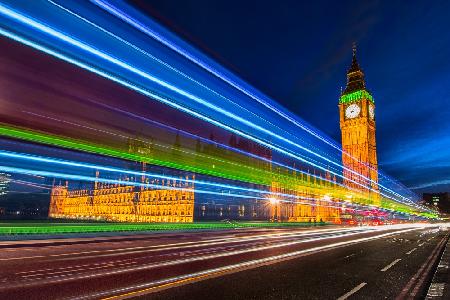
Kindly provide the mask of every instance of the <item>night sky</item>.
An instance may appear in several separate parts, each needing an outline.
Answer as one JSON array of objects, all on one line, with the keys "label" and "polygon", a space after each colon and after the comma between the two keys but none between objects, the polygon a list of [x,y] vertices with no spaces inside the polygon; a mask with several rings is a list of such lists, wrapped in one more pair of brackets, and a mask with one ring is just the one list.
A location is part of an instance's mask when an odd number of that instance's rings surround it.
[{"label": "night sky", "polygon": [[182,1],[176,0],[154,1],[134,1],[128,1],[157,20],[298,115],[340,142],[340,135],[337,105],[341,87],[345,87],[347,70],[351,61],[351,45],[354,40],[358,45],[358,59],[366,77],[366,85],[375,98],[376,108],[378,157],[381,168],[417,192],[428,191],[450,191],[450,1],[249,1],[211,0]]}]

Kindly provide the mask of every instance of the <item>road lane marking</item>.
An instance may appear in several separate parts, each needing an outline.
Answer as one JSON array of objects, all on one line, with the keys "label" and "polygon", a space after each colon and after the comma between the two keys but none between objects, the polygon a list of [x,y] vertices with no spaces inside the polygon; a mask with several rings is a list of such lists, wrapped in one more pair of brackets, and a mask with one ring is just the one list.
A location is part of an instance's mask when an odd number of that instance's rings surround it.
[{"label": "road lane marking", "polygon": [[379,271],[383,272],[387,271],[389,269],[400,261],[401,261],[401,259],[397,259],[395,260],[388,265]]},{"label": "road lane marking", "polygon": [[[231,242],[237,242],[262,239],[267,238],[271,239],[288,238],[294,236],[308,236],[323,232],[332,233],[337,232],[339,233],[356,231],[357,232],[365,233],[389,230],[401,229],[407,226],[386,226],[385,228],[381,227],[353,228],[329,228],[304,231],[306,230],[297,230],[293,232],[270,233],[260,234],[249,234],[229,239],[220,237],[221,238],[212,239],[208,241],[197,241],[176,243],[162,244],[157,245],[143,246],[104,250],[96,250],[67,253],[46,255],[40,255],[4,258],[0,258],[0,261],[6,261],[28,259],[54,257],[64,257],[72,255],[83,255],[91,253],[118,252],[124,251],[124,255],[128,251],[132,251],[136,249],[151,249],[160,248],[156,250],[171,250],[181,246],[192,247],[198,247],[210,245],[213,240],[217,244],[225,244]],[[8,245],[12,243],[5,244],[0,241],[0,245]],[[80,239],[68,239],[67,241],[75,240],[75,242]],[[45,248],[50,247],[61,247],[59,246],[45,246]],[[422,229],[426,227],[416,227],[416,229]],[[114,240],[109,243],[119,243]],[[98,240],[97,238],[92,241]]]},{"label": "road lane marking", "polygon": [[44,275],[49,278],[53,277],[51,276],[50,277],[47,275],[51,275],[60,274],[69,273],[69,275],[75,274],[70,272],[78,272],[94,270],[102,269],[112,267],[119,266],[123,266],[132,264],[136,264],[136,262],[128,262],[130,263],[112,264],[107,264],[100,266],[88,268],[71,269],[52,272],[40,273],[36,273],[24,275],[21,275],[22,278],[26,278],[27,279],[31,277],[43,276]]},{"label": "road lane marking", "polygon": [[352,257],[356,255],[355,253],[348,255],[343,258],[348,258]]},{"label": "road lane marking", "polygon": [[[151,292],[168,288],[174,284],[179,285],[198,280],[202,280],[208,278],[215,277],[250,269],[256,268],[261,266],[268,265],[320,252],[339,248],[363,242],[372,241],[394,234],[409,232],[417,229],[408,229],[391,233],[393,232],[386,233],[371,237],[360,238],[355,240],[340,242],[287,253],[238,263],[205,270],[193,273],[180,275],[174,277],[161,279],[154,281],[139,284],[95,293],[78,296],[70,299],[91,299],[95,298],[112,299],[121,299],[142,294],[152,293]],[[113,273],[118,273],[115,271],[103,275],[109,275]],[[56,280],[50,283],[54,283],[64,280]],[[26,286],[22,283],[21,287]],[[91,279],[92,276],[86,277]]]},{"label": "road lane marking", "polygon": [[[264,250],[274,248],[280,248],[294,245],[307,243],[314,242],[321,240],[329,239],[333,239],[350,236],[363,234],[367,232],[352,232],[348,233],[344,233],[323,235],[318,237],[310,237],[306,238],[283,243],[273,244],[271,241],[267,242],[263,241],[256,244],[255,243],[251,244],[251,242],[242,246],[248,247],[253,246],[252,248],[248,248],[248,250],[230,251],[230,253],[239,252],[239,251],[250,252]],[[83,259],[89,258],[110,257],[115,257],[119,254],[100,254],[95,256],[82,256]],[[120,253],[121,256],[132,254],[142,253],[146,253],[152,251],[157,251],[155,250],[140,250],[138,251],[132,251],[128,252]],[[56,259],[59,261],[75,260],[79,260],[79,257],[73,257],[71,258],[66,258]],[[193,253],[195,254],[194,251],[187,251],[188,254]],[[200,251],[205,251],[203,250],[197,250]]]},{"label": "road lane marking", "polygon": [[27,274],[43,272],[72,269],[89,267],[92,266],[98,266],[108,264],[119,264],[123,262],[128,261],[136,262],[136,259],[132,258],[127,258],[129,259],[124,259],[104,262],[91,264],[82,264],[71,266],[67,266],[56,268],[47,268],[17,272],[14,274],[18,275],[23,274]]},{"label": "road lane marking", "polygon": [[[422,276],[428,273],[428,271],[434,263],[438,257],[438,255],[443,246],[445,246],[445,242],[447,237],[446,235],[436,246],[427,259],[422,265],[418,271],[414,275],[405,286],[400,294],[395,299],[413,299],[416,295],[426,276]],[[422,278],[422,280],[419,279]]]},{"label": "road lane marking", "polygon": [[418,245],[418,247],[420,247],[424,245],[426,243],[424,242]]},{"label": "road lane marking", "polygon": [[[417,230],[417,228],[411,228],[407,229],[384,233],[374,236],[361,238],[343,242],[339,242],[332,244],[301,250],[264,258],[226,266],[211,270],[207,270],[200,272],[201,274],[208,273],[210,274],[216,271],[236,272],[237,269],[242,270],[242,267],[246,268],[253,268],[262,265],[271,264],[280,261],[311,254],[315,252],[327,251],[334,248],[346,246],[362,242],[374,240],[392,235],[393,234],[398,234]],[[136,266],[128,268],[111,270],[104,272],[85,275],[84,274],[69,278],[65,276],[57,280],[45,281],[49,283],[55,283],[70,280],[92,278],[100,276],[105,276],[119,274],[134,271],[151,269],[157,267],[163,267],[190,262],[203,260],[248,252],[251,251],[255,251],[255,249],[244,249],[246,250],[234,251],[230,251],[233,253],[221,253],[214,255],[207,255],[203,257],[199,257],[165,262],[160,263]],[[13,285],[8,285],[8,289],[14,285],[27,286],[37,285],[35,284],[39,283],[35,280],[27,284],[14,283]],[[353,233],[349,234],[343,234],[339,237],[354,236],[360,234],[358,233]],[[317,238],[316,240],[337,238],[337,236]],[[150,282],[152,283],[143,284],[147,287],[157,284],[157,282]],[[142,285],[125,288],[127,290],[135,288],[142,288]],[[168,281],[176,280],[176,278],[167,278],[161,281]],[[115,292],[123,292],[124,289],[122,289]],[[194,275],[196,274],[187,274],[183,276]],[[5,287],[0,286],[0,290]],[[102,294],[103,297],[107,292]]]},{"label": "road lane marking", "polygon": [[[155,268],[163,266],[167,266],[182,263],[204,260],[210,259],[212,258],[223,257],[245,253],[258,251],[281,247],[299,244],[302,243],[306,243],[310,241],[314,241],[332,239],[351,236],[360,234],[358,233],[350,233],[348,234],[332,235],[328,235],[313,239],[309,239],[291,242],[289,243],[271,245],[248,248],[249,249],[245,248],[241,250],[227,251],[223,253],[211,254],[200,256],[188,257],[184,259],[172,260],[165,261],[143,265],[139,267],[135,267],[135,269],[148,268]],[[45,277],[33,278],[36,280],[41,280],[58,277],[62,277],[63,276],[53,276],[49,277]],[[32,276],[42,276],[42,274],[37,274],[33,275],[25,275],[29,277]],[[70,273],[63,277],[68,277],[74,274]],[[89,277],[95,277],[92,275],[86,275]],[[407,231],[416,230],[414,229],[408,229]],[[73,271],[73,269],[68,271],[62,271],[67,272]],[[2,288],[0,285],[0,289]],[[80,276],[76,277],[79,278]]]},{"label": "road lane marking", "polygon": [[415,251],[416,249],[417,251],[417,248],[413,248],[413,249],[405,253],[408,255],[409,255]]},{"label": "road lane marking", "polygon": [[344,300],[346,299],[358,291],[366,285],[367,283],[364,282],[360,284],[354,288],[350,291],[345,294],[337,299],[338,300]]}]

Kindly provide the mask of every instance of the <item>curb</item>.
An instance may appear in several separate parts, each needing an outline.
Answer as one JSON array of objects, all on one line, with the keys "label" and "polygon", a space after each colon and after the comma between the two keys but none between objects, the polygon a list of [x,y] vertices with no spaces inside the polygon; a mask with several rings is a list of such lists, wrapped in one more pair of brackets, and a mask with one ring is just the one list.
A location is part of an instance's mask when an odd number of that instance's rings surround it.
[{"label": "curb", "polygon": [[449,288],[450,280],[450,238],[447,241],[446,247],[442,255],[433,278],[425,299],[450,299],[450,286]]}]

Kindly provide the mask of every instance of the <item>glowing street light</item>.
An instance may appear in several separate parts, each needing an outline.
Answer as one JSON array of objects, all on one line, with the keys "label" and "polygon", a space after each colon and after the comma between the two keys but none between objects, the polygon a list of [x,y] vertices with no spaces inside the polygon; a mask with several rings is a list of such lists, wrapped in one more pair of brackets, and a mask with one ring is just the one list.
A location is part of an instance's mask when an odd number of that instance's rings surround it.
[{"label": "glowing street light", "polygon": [[274,205],[279,203],[279,200],[273,197],[271,197],[270,199],[269,197],[270,204]]}]

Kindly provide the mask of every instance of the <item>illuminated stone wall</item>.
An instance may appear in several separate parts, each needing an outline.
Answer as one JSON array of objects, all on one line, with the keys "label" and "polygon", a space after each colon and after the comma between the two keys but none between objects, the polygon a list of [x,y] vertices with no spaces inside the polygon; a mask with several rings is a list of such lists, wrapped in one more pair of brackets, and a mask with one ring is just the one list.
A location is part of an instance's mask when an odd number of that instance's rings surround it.
[{"label": "illuminated stone wall", "polygon": [[375,102],[365,85],[364,74],[359,65],[356,58],[356,47],[354,47],[353,54],[352,63],[347,73],[347,84],[345,89],[341,94],[339,102],[340,124],[342,139],[342,157],[344,185],[351,189],[365,193],[368,200],[366,204],[380,205],[380,200],[374,191],[378,190],[378,168],[376,146],[376,135]]},{"label": "illuminated stone wall", "polygon": [[[301,198],[297,201],[302,202],[306,202],[310,204],[293,204],[288,220],[291,222],[328,222],[339,223],[341,211],[333,198],[328,196],[332,191],[336,191],[337,187],[331,189],[332,183],[329,188],[322,186],[318,192],[315,188],[306,189],[304,188],[296,194]],[[328,188],[331,192],[328,193]]]},{"label": "illuminated stone wall", "polygon": [[341,210],[335,202],[335,198],[332,197],[333,194],[339,195],[343,189],[337,185],[331,178],[330,174],[327,172],[324,179],[320,176],[312,179],[309,175],[305,182],[297,187],[296,191],[291,191],[283,189],[276,183],[272,184],[271,191],[274,193],[297,195],[297,199],[291,197],[291,202],[280,201],[275,198],[269,199],[268,204],[270,207],[271,221],[308,222],[330,222],[339,223]]},{"label": "illuminated stone wall", "polygon": [[136,187],[129,185],[108,184],[96,183],[93,190],[82,189],[78,190],[69,190],[67,185],[53,186],[51,193],[51,199],[49,213],[49,217],[54,218],[86,219],[122,222],[193,222],[194,200],[194,185],[172,181],[161,184],[168,188],[155,189]]}]

